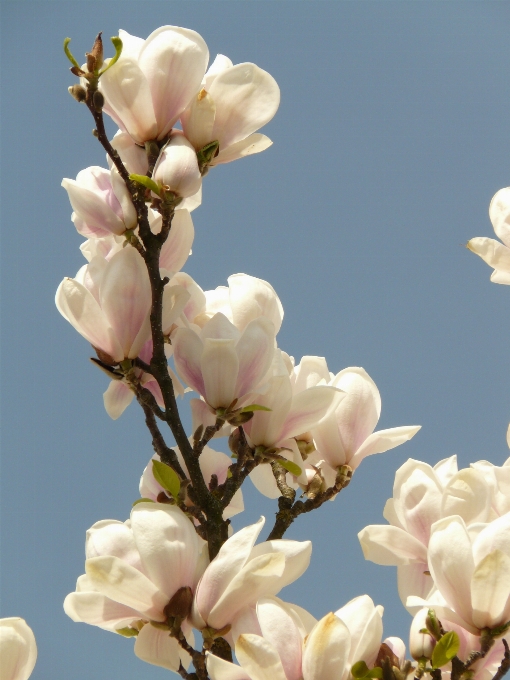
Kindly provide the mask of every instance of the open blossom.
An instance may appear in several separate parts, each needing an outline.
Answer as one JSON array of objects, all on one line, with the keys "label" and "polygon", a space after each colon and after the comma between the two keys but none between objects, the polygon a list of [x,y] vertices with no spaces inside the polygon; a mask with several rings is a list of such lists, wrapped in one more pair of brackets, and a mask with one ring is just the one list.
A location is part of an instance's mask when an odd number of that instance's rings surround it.
[{"label": "open blossom", "polygon": [[256,603],[261,598],[274,596],[285,586],[293,582],[303,574],[309,564],[312,546],[309,541],[301,542],[283,539],[264,542],[253,546],[264,525],[264,517],[255,524],[244,528],[232,535],[223,545],[204,573],[197,588],[193,608],[193,622],[195,627],[202,629],[207,626],[218,630],[235,623],[237,615],[245,608]]},{"label": "open blossom", "polygon": [[86,237],[100,238],[112,234],[121,235],[127,230],[134,229],[137,225],[137,214],[126,186],[116,169],[107,170],[97,166],[92,166],[79,172],[75,180],[63,179],[62,185],[68,193],[69,199],[74,211],[71,218],[78,232]]},{"label": "open blossom", "polygon": [[22,618],[16,617],[0,619],[0,675],[2,680],[28,680],[34,668],[37,657],[37,649],[35,637],[31,629]]},{"label": "open blossom", "polygon": [[136,638],[134,652],[144,661],[176,671],[181,661],[187,668],[190,659],[164,625],[153,626],[151,622],[165,625],[173,615],[183,619],[182,630],[192,642],[191,626],[187,619],[196,585],[207,563],[206,544],[197,534],[191,522],[177,506],[148,502],[138,504],[132,509],[130,521],[125,523],[109,520],[98,522],[87,532],[85,574],[78,579],[76,591],[67,596],[64,603],[65,612],[74,621],[83,622]]},{"label": "open blossom", "polygon": [[242,334],[222,313],[218,313],[204,325],[199,334],[190,329],[178,328],[172,336],[175,366],[178,374],[184,382],[201,395],[212,409],[228,408],[236,398],[238,406],[242,405],[243,400],[253,391],[270,367],[274,351],[274,326],[268,319],[261,317],[249,323]]},{"label": "open blossom", "polygon": [[280,100],[280,92],[277,83],[270,74],[251,63],[232,64],[231,60],[222,55],[218,55],[203,80],[201,89],[197,89],[188,106],[181,116],[181,121],[184,133],[197,151],[213,141],[219,142],[219,153],[211,159],[209,165],[215,165],[232,161],[247,155],[262,151],[273,143],[266,136],[255,132],[273,118],[278,108]]},{"label": "open blossom", "polygon": [[104,111],[139,144],[143,145],[146,141],[165,139],[192,97],[198,90],[206,69],[209,57],[207,46],[199,34],[191,30],[173,26],[163,26],[154,31],[145,41],[122,30],[118,33],[123,43],[122,54],[118,61],[101,76],[100,88],[105,98]]},{"label": "open blossom", "polygon": [[470,250],[481,257],[494,270],[490,280],[496,283],[510,285],[510,188],[503,188],[494,195],[489,208],[489,214],[495,233],[503,243],[491,238],[483,237],[477,237],[470,240],[467,245]]},{"label": "open blossom", "polygon": [[381,398],[376,385],[363,368],[354,367],[344,369],[333,378],[329,384],[342,390],[346,395],[334,411],[311,431],[319,456],[324,458],[333,469],[346,464],[353,469],[357,468],[363,459],[370,455],[387,451],[411,439],[419,430],[421,426],[405,426],[373,432],[381,413]]},{"label": "open blossom", "polygon": [[410,606],[430,606],[434,608],[439,618],[456,623],[477,636],[485,628],[491,629],[498,628],[510,622],[510,514],[507,514],[486,525],[476,523],[470,531],[461,517],[456,515],[441,519],[432,525],[428,551],[428,564],[437,592],[425,599],[412,596],[407,600]]},{"label": "open blossom", "polygon": [[[208,446],[205,446],[200,455],[199,462],[203,477],[207,485],[209,485],[214,474],[219,485],[223,484],[226,481],[229,467],[232,465],[232,460],[225,454],[215,450]],[[140,480],[139,490],[141,497],[150,499],[156,501],[161,499],[161,494],[166,495],[164,489],[154,477],[152,466],[152,460],[160,461],[160,457],[155,454],[145,469]],[[231,501],[223,512],[223,518],[227,519],[243,511],[244,509],[242,490],[238,489]],[[185,462],[178,446],[174,447],[179,462],[185,473],[188,472]],[[184,503],[191,505],[193,504],[187,497]]]},{"label": "open blossom", "polygon": [[358,535],[365,558],[382,565],[397,565],[399,593],[404,605],[411,594],[426,598],[435,587],[429,574],[428,549],[432,525],[442,517],[461,515],[468,525],[489,521],[491,510],[491,494],[482,472],[472,468],[457,470],[456,456],[438,462],[434,468],[423,462],[409,459],[396,473],[392,498],[387,501],[383,515],[390,525],[372,525],[364,528]]}]

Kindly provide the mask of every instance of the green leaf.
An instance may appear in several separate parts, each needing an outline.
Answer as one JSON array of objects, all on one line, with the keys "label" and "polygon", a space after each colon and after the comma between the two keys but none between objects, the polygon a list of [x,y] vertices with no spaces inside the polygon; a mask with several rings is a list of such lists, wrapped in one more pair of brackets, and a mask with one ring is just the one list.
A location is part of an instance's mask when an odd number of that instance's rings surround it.
[{"label": "green leaf", "polygon": [[115,632],[123,636],[128,638],[130,637],[134,637],[138,635],[139,631],[133,628],[127,627],[119,629],[118,628]]},{"label": "green leaf", "polygon": [[132,181],[136,182],[151,190],[159,196],[161,192],[160,188],[156,182],[150,178],[145,175],[134,174],[130,174],[129,177]]},{"label": "green leaf", "polygon": [[251,404],[240,409],[240,413],[252,412],[257,411],[265,411],[269,412],[273,409],[260,405],[256,404]]},{"label": "green leaf", "polygon": [[151,499],[147,498],[140,498],[133,502],[132,507],[133,507],[140,503],[145,503],[145,502],[149,503],[153,503],[155,502]]},{"label": "green leaf", "polygon": [[104,73],[116,63],[121,55],[123,47],[122,40],[117,36],[111,38],[111,41],[114,47],[116,52],[113,58],[111,58],[107,66],[99,72],[99,76],[103,75]]},{"label": "green leaf", "polygon": [[171,493],[172,496],[177,499],[180,489],[180,481],[178,475],[171,467],[157,460],[152,460],[152,469],[154,477],[159,484],[166,490]]},{"label": "green leaf", "polygon": [[452,658],[456,656],[459,650],[460,644],[459,636],[453,631],[449,631],[442,636],[435,646],[432,656],[431,661],[433,668],[440,668],[446,665]]},{"label": "green leaf", "polygon": [[297,477],[301,475],[302,471],[300,467],[292,461],[286,460],[277,460],[278,464],[292,474]]},{"label": "green leaf", "polygon": [[67,57],[74,67],[75,67],[81,71],[81,67],[76,60],[70,50],[68,46],[71,40],[70,38],[65,38],[63,45],[64,51]]},{"label": "green leaf", "polygon": [[352,665],[351,669],[351,673],[353,677],[357,680],[361,680],[363,678],[368,674],[369,670],[367,665],[365,661],[361,660]]}]

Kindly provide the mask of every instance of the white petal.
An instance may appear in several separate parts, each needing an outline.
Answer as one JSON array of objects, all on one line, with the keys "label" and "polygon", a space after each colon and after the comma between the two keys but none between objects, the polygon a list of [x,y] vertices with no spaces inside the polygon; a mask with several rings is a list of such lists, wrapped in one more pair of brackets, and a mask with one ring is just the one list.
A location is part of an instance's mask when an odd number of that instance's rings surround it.
[{"label": "white petal", "polygon": [[279,490],[270,465],[268,464],[260,464],[252,470],[249,476],[250,479],[258,491],[268,498],[273,499],[279,498],[281,494]]},{"label": "white petal", "polygon": [[268,148],[273,144],[272,140],[265,135],[258,133],[253,133],[244,139],[229,146],[218,154],[211,163],[211,166],[227,163],[251,155],[262,152]]},{"label": "white petal", "polygon": [[204,348],[201,359],[201,369],[204,382],[206,402],[213,408],[228,407],[237,395],[236,388],[236,383],[239,371],[239,361],[234,340],[205,338],[204,343]]},{"label": "white petal", "polygon": [[206,657],[207,670],[211,680],[251,680],[250,676],[241,668],[234,664],[224,660],[206,651]]},{"label": "white petal", "polygon": [[411,439],[421,428],[421,426],[400,426],[402,427],[393,428],[386,430],[382,430],[375,432],[367,438],[349,462],[352,468],[356,469],[364,458],[371,455],[384,452],[402,444]]},{"label": "white petal", "polygon": [[135,620],[140,619],[140,613],[136,610],[119,603],[97,592],[75,592],[69,594],[64,601],[64,611],[74,622],[82,622],[92,625],[98,626],[106,630],[114,631],[120,628],[127,627]]},{"label": "white petal", "polygon": [[442,503],[442,516],[457,515],[462,517],[466,524],[488,521],[491,508],[490,490],[482,474],[478,470],[467,468],[458,472],[449,482],[445,488]]},{"label": "white petal", "polygon": [[327,413],[329,409],[338,398],[343,398],[344,395],[335,388],[331,386],[319,386],[309,388],[293,396],[291,407],[279,436],[279,440],[293,437],[314,428]]},{"label": "white petal", "polygon": [[240,330],[244,330],[251,321],[263,315],[274,324],[274,331],[276,335],[280,329],[284,314],[282,305],[273,287],[266,281],[244,274],[235,274],[228,277],[228,290],[234,325]]},{"label": "white petal", "polygon": [[467,248],[479,256],[490,266],[497,270],[500,270],[506,273],[510,272],[510,248],[493,239],[485,237],[478,237],[471,239],[467,244]]},{"label": "white petal", "polygon": [[263,542],[259,544],[252,549],[250,559],[266,554],[282,553],[285,558],[285,569],[278,583],[278,590],[273,593],[274,595],[285,586],[291,584],[296,580],[305,572],[309,565],[312,551],[312,545],[310,541],[298,541],[282,539]]},{"label": "white petal", "polygon": [[506,245],[510,246],[510,190],[508,187],[500,190],[495,194],[491,201],[489,208],[489,216],[493,225],[496,234]]},{"label": "white petal", "polygon": [[337,617],[332,612],[318,622],[308,637],[305,645],[303,657],[303,680],[337,680],[342,677],[347,666],[350,648],[350,635],[347,626]]},{"label": "white petal", "polygon": [[471,599],[473,610],[473,622],[479,629],[496,627],[507,623],[510,615],[510,557],[498,549],[486,556],[475,568],[471,582]]},{"label": "white petal", "polygon": [[268,319],[261,317],[250,322],[244,331],[236,346],[236,351],[239,361],[238,375],[235,389],[236,395],[240,398],[255,388],[267,372],[272,362],[274,351],[274,340],[275,336],[273,323]]},{"label": "white petal", "polygon": [[383,630],[382,616],[368,595],[364,595],[355,598],[335,612],[336,616],[344,622],[348,628],[351,636],[351,646],[349,656],[349,660],[351,664],[363,659],[370,669],[375,662],[380,648]]},{"label": "white petal", "polygon": [[142,660],[151,664],[165,668],[175,672],[179,669],[181,647],[176,639],[170,636],[169,631],[159,629],[148,623],[141,630],[136,638],[134,649],[136,656]]},{"label": "white petal", "polygon": [[31,674],[35,665],[37,657],[37,648],[35,638],[31,629],[22,618],[16,617],[0,619],[0,642],[1,674],[2,680],[27,680]]},{"label": "white petal", "polygon": [[261,599],[257,604],[257,615],[263,637],[273,645],[280,659],[287,680],[298,680],[301,676],[302,644],[302,638],[293,618],[287,609],[279,604],[279,600],[272,599]]},{"label": "white petal", "polygon": [[237,658],[243,669],[252,680],[290,680],[290,678],[286,678],[279,656],[273,645],[262,637],[251,634],[246,634],[240,636],[236,643],[235,652]]},{"label": "white petal", "polygon": [[180,378],[188,385],[203,396],[205,396],[205,390],[204,381],[202,376],[201,361],[203,350],[203,344],[197,334],[191,330],[181,328],[177,329],[172,337],[172,345],[174,349],[174,359],[177,372]]},{"label": "white petal", "polygon": [[371,525],[364,528],[358,535],[365,559],[381,565],[399,565],[408,564],[413,561],[427,562],[427,552],[425,546],[413,536],[398,527],[382,525]]},{"label": "white petal", "polygon": [[103,395],[104,407],[109,416],[114,420],[120,417],[124,411],[130,404],[134,397],[134,393],[124,382],[116,380],[112,380]]},{"label": "white petal", "polygon": [[160,256],[160,267],[173,272],[178,272],[184,265],[189,256],[194,238],[194,228],[191,216],[188,210],[180,209],[175,212],[172,222],[170,233],[162,248]]}]

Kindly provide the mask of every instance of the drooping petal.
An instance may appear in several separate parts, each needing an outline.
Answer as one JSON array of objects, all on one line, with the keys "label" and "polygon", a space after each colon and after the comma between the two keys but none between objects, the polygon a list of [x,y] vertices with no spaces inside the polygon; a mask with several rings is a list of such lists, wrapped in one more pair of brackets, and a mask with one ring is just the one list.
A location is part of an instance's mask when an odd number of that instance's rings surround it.
[{"label": "drooping petal", "polygon": [[251,155],[262,152],[268,148],[273,144],[272,140],[263,134],[257,133],[253,133],[244,139],[229,146],[218,154],[211,162],[211,166],[227,163]]},{"label": "drooping petal", "polygon": [[117,380],[112,380],[103,395],[104,407],[109,416],[114,420],[120,417],[124,411],[130,404],[134,397],[134,393],[124,382]]},{"label": "drooping petal", "polygon": [[181,648],[177,640],[169,635],[169,631],[160,629],[153,626],[149,623],[144,626],[137,636],[134,647],[134,651],[137,657],[148,663],[168,669],[175,672],[179,669]]},{"label": "drooping petal", "polygon": [[349,462],[350,466],[354,469],[358,467],[362,460],[368,456],[385,452],[411,439],[421,428],[421,426],[400,426],[402,427],[393,428],[386,430],[382,430],[375,432],[367,438],[356,452]]},{"label": "drooping petal", "polygon": [[364,528],[358,535],[365,559],[381,565],[401,565],[408,564],[413,561],[427,562],[427,552],[425,546],[413,536],[400,528],[388,525],[371,525]]},{"label": "drooping petal", "polygon": [[472,239],[467,243],[467,247],[473,252],[483,259],[487,264],[495,269],[506,273],[510,272],[510,248],[493,239],[485,237],[477,237]]},{"label": "drooping petal", "polygon": [[119,603],[98,592],[74,592],[67,595],[64,601],[64,612],[75,622],[82,622],[92,625],[98,626],[106,630],[114,631],[120,628],[127,627],[135,620],[140,619],[140,613],[136,610]]}]

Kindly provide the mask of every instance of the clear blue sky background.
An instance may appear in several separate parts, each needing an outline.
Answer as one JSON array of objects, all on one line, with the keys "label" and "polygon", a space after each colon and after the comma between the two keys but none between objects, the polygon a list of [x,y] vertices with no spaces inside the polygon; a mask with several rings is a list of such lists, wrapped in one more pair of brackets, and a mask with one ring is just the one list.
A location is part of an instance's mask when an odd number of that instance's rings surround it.
[{"label": "clear blue sky background", "polygon": [[[206,289],[225,284],[228,274],[242,271],[271,281],[281,297],[286,314],[279,345],[298,359],[304,354],[325,355],[333,372],[352,365],[364,366],[381,389],[383,408],[380,428],[419,423],[424,428],[410,444],[363,462],[350,487],[332,504],[297,521],[288,536],[314,539],[313,563],[305,576],[281,594],[319,617],[365,591],[385,607],[385,634],[407,637],[409,618],[397,597],[395,571],[364,562],[355,534],[368,523],[381,523],[384,501],[390,496],[395,471],[409,456],[432,463],[457,452],[462,466],[483,457],[501,465],[508,454],[504,437],[510,414],[509,310],[510,288],[489,283],[490,269],[462,246],[470,237],[493,234],[486,210],[494,192],[510,183],[510,2],[294,2],[290,1],[38,2],[2,2],[2,421],[2,616],[23,616],[34,629],[40,650],[34,680],[136,680],[168,677],[168,672],[140,663],[131,652],[132,641],[66,619],[61,603],[83,570],[85,530],[98,519],[126,519],[152,447],[135,404],[115,423],[107,417],[101,401],[108,380],[89,363],[90,349],[53,307],[54,290],[65,275],[73,276],[83,262],[61,177],[74,178],[80,169],[106,161],[93,135],[90,114],[67,94],[73,80],[60,46],[66,35],[80,60],[100,29],[107,38],[122,28],[144,38],[163,23],[195,28],[206,39],[212,56],[221,51],[237,62],[252,61],[273,74],[282,90],[281,110],[265,130],[275,145],[261,155],[212,170],[205,182],[203,207],[193,213],[197,236],[186,270]],[[237,527],[274,513],[274,505],[246,487],[248,510],[235,521]]]}]

